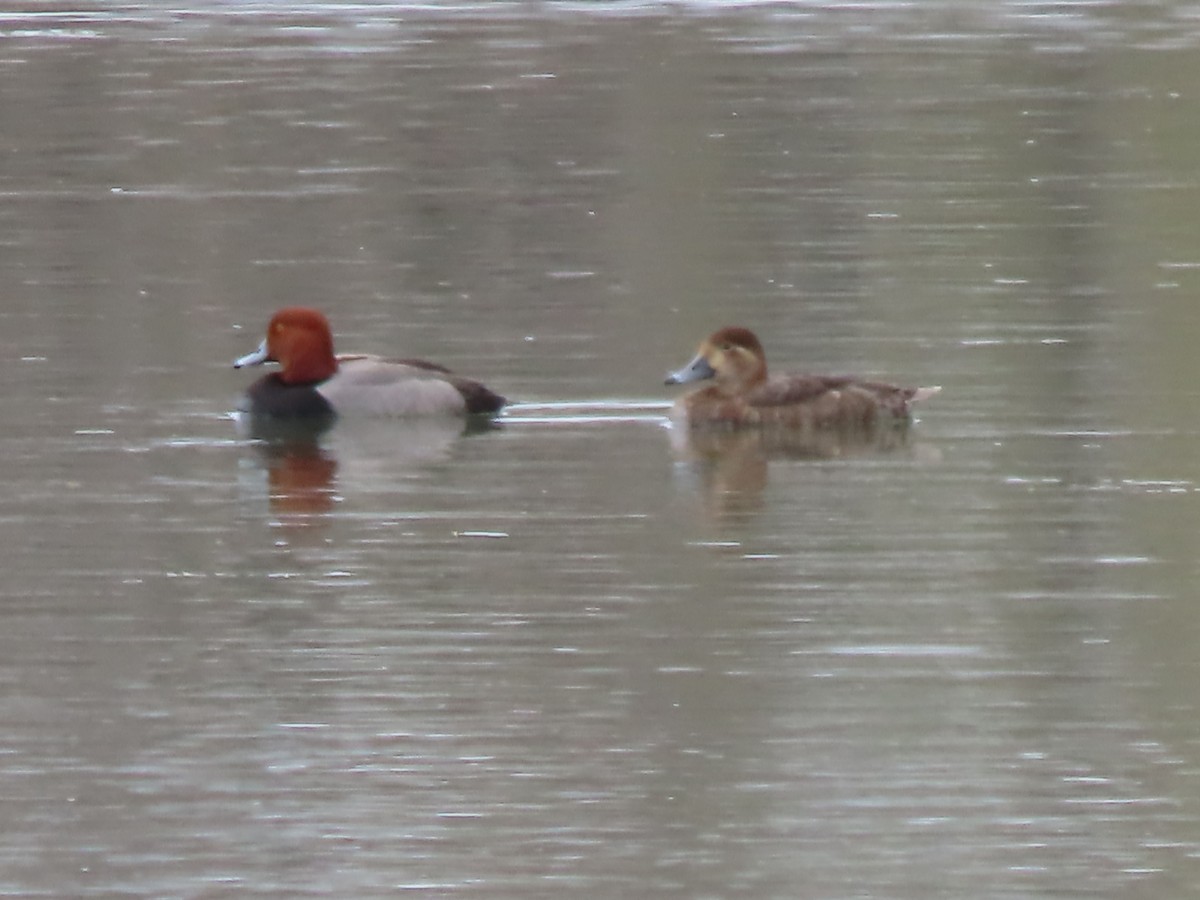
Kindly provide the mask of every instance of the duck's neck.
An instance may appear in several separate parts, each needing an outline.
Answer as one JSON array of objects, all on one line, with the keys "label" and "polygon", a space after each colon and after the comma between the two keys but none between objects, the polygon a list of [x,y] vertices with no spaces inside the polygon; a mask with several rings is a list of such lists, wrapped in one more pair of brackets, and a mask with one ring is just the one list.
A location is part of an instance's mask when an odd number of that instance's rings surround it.
[{"label": "duck's neck", "polygon": [[331,377],[338,371],[338,361],[333,352],[332,341],[322,340],[312,334],[301,334],[287,342],[285,346],[280,348],[277,357],[282,367],[281,378],[286,383],[295,384],[318,383]]},{"label": "duck's neck", "polygon": [[737,378],[722,386],[725,393],[734,396],[747,393],[766,383],[767,379],[767,372],[765,366],[760,366],[745,372],[739,373]]}]

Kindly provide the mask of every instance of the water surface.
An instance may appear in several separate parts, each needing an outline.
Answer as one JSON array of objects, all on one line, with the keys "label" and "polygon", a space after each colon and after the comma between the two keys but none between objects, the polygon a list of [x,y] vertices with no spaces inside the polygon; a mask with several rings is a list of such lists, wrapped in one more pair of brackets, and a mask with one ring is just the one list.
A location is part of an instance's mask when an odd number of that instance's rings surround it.
[{"label": "water surface", "polygon": [[[0,15],[0,102],[5,120],[0,212],[4,384],[0,750],[6,832],[0,847],[0,893],[11,896],[470,896],[889,897],[1186,897],[1200,880],[1200,743],[1196,652],[1197,417],[1196,20],[1173,4],[928,4],[898,5],[384,4],[93,5]],[[430,357],[480,379],[522,404],[489,430],[456,423],[343,422],[313,440],[261,441],[243,435],[230,414],[249,375],[229,368],[283,303],[321,306],[345,350]],[[754,327],[775,365],[944,385],[911,430],[882,442],[782,446],[747,435],[693,440],[666,426],[664,377],[717,325]]]}]

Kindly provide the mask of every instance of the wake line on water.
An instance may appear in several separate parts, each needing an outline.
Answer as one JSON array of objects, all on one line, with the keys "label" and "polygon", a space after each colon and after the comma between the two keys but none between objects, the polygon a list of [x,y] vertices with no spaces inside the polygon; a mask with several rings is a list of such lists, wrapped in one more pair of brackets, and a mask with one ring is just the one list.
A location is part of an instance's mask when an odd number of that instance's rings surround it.
[{"label": "wake line on water", "polygon": [[517,423],[538,424],[570,424],[610,422],[643,422],[664,425],[669,421],[665,413],[671,408],[671,402],[654,400],[598,400],[594,401],[560,401],[515,403],[505,407],[496,420],[507,424]]}]

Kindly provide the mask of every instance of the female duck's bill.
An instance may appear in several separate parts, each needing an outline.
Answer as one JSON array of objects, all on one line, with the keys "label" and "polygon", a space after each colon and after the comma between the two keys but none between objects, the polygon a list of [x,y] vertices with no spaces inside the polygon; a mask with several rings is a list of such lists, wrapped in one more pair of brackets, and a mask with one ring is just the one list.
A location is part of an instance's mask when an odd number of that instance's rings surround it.
[{"label": "female duck's bill", "polygon": [[665,385],[673,385],[684,384],[716,377],[717,372],[703,355],[698,354],[684,367],[667,375]]},{"label": "female duck's bill", "polygon": [[277,362],[281,371],[262,377],[248,388],[241,408],[253,415],[288,418],[321,417],[354,412],[386,416],[495,414],[507,400],[477,381],[456,375],[445,367],[419,359],[389,360],[367,355],[334,355],[332,333],[324,315],[315,309],[294,307],[278,310],[269,322],[266,337],[255,350],[235,360],[234,368]]},{"label": "female duck's bill", "polygon": [[863,428],[886,422],[908,422],[912,404],[939,392],[939,387],[909,388],[847,376],[790,374],[769,376],[762,344],[750,330],[733,325],[719,330],[702,342],[694,358],[686,366],[666,376],[666,385],[711,381],[676,400],[673,417],[692,426],[713,425],[724,427],[776,426],[794,428]]}]

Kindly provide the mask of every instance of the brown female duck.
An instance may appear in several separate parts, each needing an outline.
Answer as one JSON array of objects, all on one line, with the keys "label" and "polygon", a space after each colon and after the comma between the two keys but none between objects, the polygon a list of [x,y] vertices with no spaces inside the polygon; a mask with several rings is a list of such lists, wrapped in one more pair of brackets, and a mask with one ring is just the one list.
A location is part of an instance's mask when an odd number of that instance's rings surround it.
[{"label": "brown female duck", "polygon": [[742,427],[773,427],[807,429],[837,429],[870,428],[887,422],[902,423],[909,419],[912,404],[936,394],[941,387],[906,388],[852,377],[796,374],[769,375],[765,355],[759,339],[745,327],[723,327],[702,342],[695,357],[687,365],[667,377],[666,384],[681,384],[711,379],[713,383],[681,396],[675,403],[672,417],[691,426]]}]

